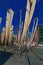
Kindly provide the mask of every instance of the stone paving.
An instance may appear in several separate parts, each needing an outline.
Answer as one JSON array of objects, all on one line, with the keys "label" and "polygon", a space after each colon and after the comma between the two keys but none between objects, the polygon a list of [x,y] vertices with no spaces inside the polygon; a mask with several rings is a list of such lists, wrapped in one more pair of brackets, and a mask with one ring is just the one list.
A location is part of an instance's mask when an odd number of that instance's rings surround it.
[{"label": "stone paving", "polygon": [[[23,53],[22,57],[20,57],[19,52],[15,52],[13,47],[13,49],[8,48],[11,49],[8,51],[10,51],[14,54],[2,65],[29,65],[26,55],[26,53]],[[36,49],[31,49],[35,52],[29,51],[29,53],[28,54],[30,62],[31,65],[43,65],[43,48],[34,48]]]}]

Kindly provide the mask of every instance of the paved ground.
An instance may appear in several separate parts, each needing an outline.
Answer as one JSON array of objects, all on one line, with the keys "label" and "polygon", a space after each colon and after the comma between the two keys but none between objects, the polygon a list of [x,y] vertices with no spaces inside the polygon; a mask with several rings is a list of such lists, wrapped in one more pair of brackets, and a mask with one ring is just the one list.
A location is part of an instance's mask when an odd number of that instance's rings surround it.
[{"label": "paved ground", "polygon": [[[2,65],[29,65],[28,60],[26,56],[26,53],[23,53],[22,57],[20,57],[19,52],[15,52],[13,47],[12,46],[12,50],[10,46],[8,49],[10,49],[6,51],[9,52],[9,51],[13,53],[13,55]],[[28,54],[30,62],[30,65],[43,65],[43,47],[39,48],[40,47],[30,50]],[[2,47],[1,51],[3,49]],[[0,48],[1,48],[1,47],[0,46]]]}]

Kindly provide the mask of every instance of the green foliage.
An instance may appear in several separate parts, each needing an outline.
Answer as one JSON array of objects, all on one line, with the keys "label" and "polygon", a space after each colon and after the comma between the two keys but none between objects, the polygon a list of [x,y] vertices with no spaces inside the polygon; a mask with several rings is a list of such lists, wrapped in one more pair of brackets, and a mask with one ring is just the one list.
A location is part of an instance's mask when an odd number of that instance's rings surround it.
[{"label": "green foliage", "polygon": [[39,26],[39,36],[38,43],[43,42],[43,26]]},{"label": "green foliage", "polygon": [[39,32],[42,33],[43,33],[43,26],[39,26]]}]

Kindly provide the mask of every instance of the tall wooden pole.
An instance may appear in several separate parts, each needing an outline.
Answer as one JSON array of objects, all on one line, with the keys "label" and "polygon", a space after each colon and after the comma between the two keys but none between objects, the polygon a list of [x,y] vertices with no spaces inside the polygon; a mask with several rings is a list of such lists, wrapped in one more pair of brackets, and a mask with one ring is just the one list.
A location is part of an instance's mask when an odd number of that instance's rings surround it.
[{"label": "tall wooden pole", "polygon": [[28,12],[26,11],[25,21],[24,26],[23,35],[22,33],[21,43],[26,35],[26,33],[28,29],[32,18],[34,11],[36,3],[36,0],[32,0],[32,4],[31,9],[30,11],[30,4],[29,0],[27,0],[27,8]]}]

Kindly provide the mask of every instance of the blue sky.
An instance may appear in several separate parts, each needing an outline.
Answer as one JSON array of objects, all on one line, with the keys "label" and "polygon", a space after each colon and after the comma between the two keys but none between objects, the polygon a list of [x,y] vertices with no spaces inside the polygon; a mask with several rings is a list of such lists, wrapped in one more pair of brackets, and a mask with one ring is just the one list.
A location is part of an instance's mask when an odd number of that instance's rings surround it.
[{"label": "blue sky", "polygon": [[[0,26],[2,30],[2,27],[6,26],[5,25],[6,20],[6,16],[8,8],[11,8],[15,11],[13,12],[20,11],[18,10],[26,6],[27,0],[0,0],[0,17],[2,17],[2,22]],[[36,5],[34,13],[30,26],[30,30],[31,30],[33,21],[35,17],[37,17],[42,20],[39,20],[39,24],[41,25],[42,24],[43,26],[43,19],[42,21],[43,17],[43,0],[40,0],[40,2],[37,2]],[[20,17],[20,12],[19,12],[15,14],[14,15],[12,23],[13,24],[15,28],[18,28],[19,27]],[[24,23],[26,9],[23,9],[22,12],[22,20]],[[14,30],[16,31],[18,30]],[[39,0],[37,0],[37,1],[38,1]]]}]

